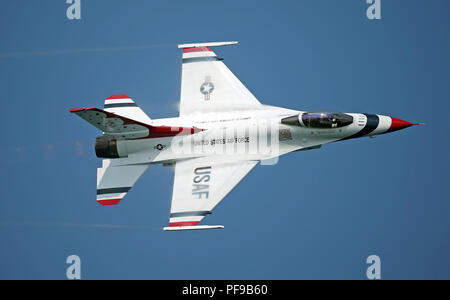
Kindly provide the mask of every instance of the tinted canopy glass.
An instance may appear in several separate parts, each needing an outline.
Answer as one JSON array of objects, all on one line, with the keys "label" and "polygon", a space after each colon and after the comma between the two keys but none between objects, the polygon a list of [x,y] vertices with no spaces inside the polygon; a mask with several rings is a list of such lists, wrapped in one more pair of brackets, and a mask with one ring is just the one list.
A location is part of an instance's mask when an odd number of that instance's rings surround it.
[{"label": "tinted canopy glass", "polygon": [[353,117],[349,115],[341,113],[327,112],[317,112],[312,113],[306,113],[302,115],[302,121],[305,127],[312,128],[336,128],[345,126],[350,125],[353,121]]}]

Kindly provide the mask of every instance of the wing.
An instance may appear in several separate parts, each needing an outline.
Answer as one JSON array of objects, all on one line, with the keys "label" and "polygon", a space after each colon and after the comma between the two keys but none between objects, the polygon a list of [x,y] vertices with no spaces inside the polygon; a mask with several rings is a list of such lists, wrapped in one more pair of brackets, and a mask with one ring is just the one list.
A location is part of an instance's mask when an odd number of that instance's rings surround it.
[{"label": "wing", "polygon": [[261,104],[227,67],[219,57],[211,50],[210,46],[219,46],[233,44],[238,42],[224,42],[222,43],[214,43],[194,44],[178,45],[183,49],[182,72],[182,77],[180,103],[180,116],[221,111],[232,111],[249,109],[261,106]]},{"label": "wing", "polygon": [[136,165],[111,166],[109,158],[102,161],[102,167],[97,169],[97,202],[103,205],[113,205],[118,204],[136,182],[147,169],[148,165],[144,164]]},{"label": "wing", "polygon": [[168,230],[199,229],[220,228],[224,226],[200,226],[196,225],[207,215],[210,214],[215,207],[252,169],[257,163],[257,161],[236,161],[230,162],[207,158],[197,158],[175,163],[175,174],[169,227],[163,229]]}]

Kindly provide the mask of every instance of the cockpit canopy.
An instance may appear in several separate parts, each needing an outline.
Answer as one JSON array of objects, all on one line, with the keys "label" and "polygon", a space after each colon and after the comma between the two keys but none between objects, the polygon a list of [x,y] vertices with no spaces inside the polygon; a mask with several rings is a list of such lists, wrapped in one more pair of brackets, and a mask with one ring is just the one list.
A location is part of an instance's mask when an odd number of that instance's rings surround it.
[{"label": "cockpit canopy", "polygon": [[312,112],[308,113],[305,113],[290,117],[284,118],[281,122],[285,124],[292,125],[297,125],[309,128],[336,128],[346,126],[352,124],[353,120],[352,116],[343,113],[331,112]]},{"label": "cockpit canopy", "polygon": [[353,117],[349,115],[341,113],[317,112],[319,113],[308,113],[302,114],[301,119],[305,127],[312,128],[334,128],[346,126],[353,122]]}]

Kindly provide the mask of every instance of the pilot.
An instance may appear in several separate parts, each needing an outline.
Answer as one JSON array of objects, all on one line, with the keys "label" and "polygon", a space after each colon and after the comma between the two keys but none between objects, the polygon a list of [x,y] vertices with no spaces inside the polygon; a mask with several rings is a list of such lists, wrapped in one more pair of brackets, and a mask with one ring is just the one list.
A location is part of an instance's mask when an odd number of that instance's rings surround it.
[{"label": "pilot", "polygon": [[334,117],[332,120],[332,128],[336,128],[338,126],[337,121]]}]

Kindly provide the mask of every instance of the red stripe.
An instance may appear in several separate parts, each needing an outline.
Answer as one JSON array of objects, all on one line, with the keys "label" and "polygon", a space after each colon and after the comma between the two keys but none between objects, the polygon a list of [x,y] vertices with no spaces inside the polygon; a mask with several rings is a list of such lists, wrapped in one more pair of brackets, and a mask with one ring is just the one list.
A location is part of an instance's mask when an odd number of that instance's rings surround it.
[{"label": "red stripe", "polygon": [[113,95],[105,99],[108,100],[123,99],[129,99],[131,98],[127,95],[124,94],[120,95]]},{"label": "red stripe", "polygon": [[121,201],[121,197],[120,199],[108,199],[98,200],[96,201],[100,203],[100,204],[104,206],[107,205],[116,205]]},{"label": "red stripe", "polygon": [[211,51],[212,53],[212,50],[208,47],[190,47],[188,48],[183,48],[183,53],[200,52],[207,51]]},{"label": "red stripe", "polygon": [[203,129],[200,129],[195,127],[191,128],[187,127],[177,127],[161,126],[158,126],[149,128],[150,129],[149,134],[146,138],[154,138],[171,137],[179,135],[185,135],[192,134],[203,131]]},{"label": "red stripe", "polygon": [[77,112],[87,110],[86,108],[73,108],[68,111],[72,112]]},{"label": "red stripe", "polygon": [[190,226],[194,226],[198,224],[200,222],[198,221],[186,221],[184,222],[177,222],[171,223],[170,222],[169,227],[175,227]]}]

